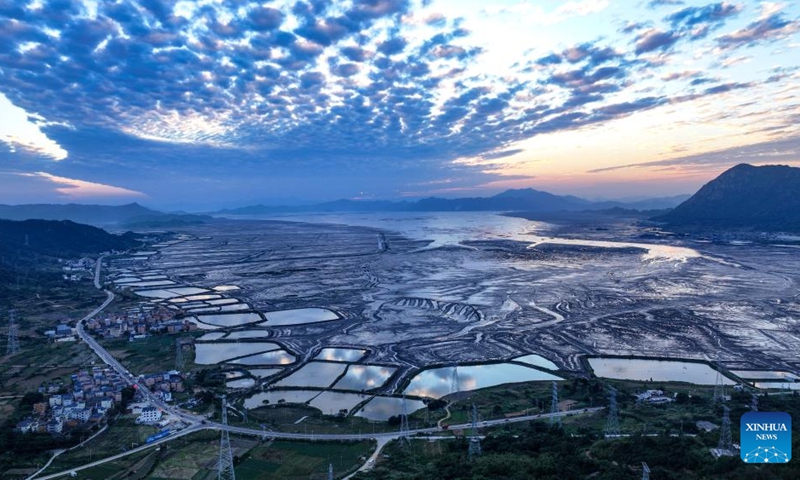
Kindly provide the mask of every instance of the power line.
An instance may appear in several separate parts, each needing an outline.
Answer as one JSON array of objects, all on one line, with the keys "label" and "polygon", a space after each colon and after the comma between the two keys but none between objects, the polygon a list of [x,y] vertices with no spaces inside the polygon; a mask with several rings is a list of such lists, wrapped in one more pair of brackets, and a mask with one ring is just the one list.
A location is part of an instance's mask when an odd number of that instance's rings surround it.
[{"label": "power line", "polygon": [[471,461],[475,457],[481,455],[481,450],[480,439],[478,433],[478,414],[476,405],[472,403],[471,418],[471,435],[469,441],[468,457]]},{"label": "power line", "polygon": [[718,447],[720,451],[730,452],[732,449],[732,445],[731,424],[729,416],[730,409],[725,405],[722,406],[724,411],[723,415],[722,424],[720,428],[720,437]]},{"label": "power line", "polygon": [[232,452],[229,435],[227,428],[227,405],[226,396],[222,395],[222,420],[223,428],[221,434],[218,470],[218,480],[235,480],[235,475]]},{"label": "power line", "polygon": [[20,350],[17,327],[15,320],[15,310],[11,309],[9,312],[9,320],[8,335],[7,350],[6,355],[13,355],[19,352]]},{"label": "power line", "polygon": [[552,392],[551,407],[549,423],[553,425],[561,426],[561,416],[559,415],[558,398],[558,389],[557,384],[554,380],[552,383]]},{"label": "power line", "polygon": [[609,387],[609,411],[606,424],[604,431],[606,437],[616,437],[620,436],[620,428],[618,416],[617,391],[614,387]]},{"label": "power line", "polygon": [[726,399],[724,380],[724,376],[722,374],[722,370],[720,364],[720,359],[719,354],[715,362],[716,374],[716,378],[713,399],[714,403],[724,403]]},{"label": "power line", "polygon": [[401,444],[406,445],[408,444],[409,428],[408,418],[407,403],[405,394],[404,392],[402,399],[402,411],[400,419],[400,438]]}]

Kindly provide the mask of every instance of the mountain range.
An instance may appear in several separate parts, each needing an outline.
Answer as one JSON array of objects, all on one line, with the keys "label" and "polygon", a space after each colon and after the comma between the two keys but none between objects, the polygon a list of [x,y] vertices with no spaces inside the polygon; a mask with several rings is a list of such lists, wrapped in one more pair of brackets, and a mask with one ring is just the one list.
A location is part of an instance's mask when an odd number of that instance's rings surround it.
[{"label": "mountain range", "polygon": [[362,212],[422,212],[445,211],[522,211],[534,213],[547,213],[563,211],[605,210],[615,208],[623,208],[635,210],[660,210],[674,207],[690,195],[627,202],[613,201],[594,202],[574,196],[561,196],[529,188],[507,190],[491,197],[470,197],[451,199],[432,197],[425,198],[415,201],[398,201],[340,200],[309,205],[293,206],[278,206],[256,205],[219,211],[214,214],[227,215],[264,215],[281,213]]},{"label": "mountain range", "polygon": [[39,219],[46,220],[68,220],[73,222],[98,226],[116,226],[128,228],[164,228],[201,223],[212,218],[207,216],[179,213],[165,213],[145,207],[136,203],[115,206],[78,204],[38,204],[16,205],[0,205],[0,219],[17,220]]}]

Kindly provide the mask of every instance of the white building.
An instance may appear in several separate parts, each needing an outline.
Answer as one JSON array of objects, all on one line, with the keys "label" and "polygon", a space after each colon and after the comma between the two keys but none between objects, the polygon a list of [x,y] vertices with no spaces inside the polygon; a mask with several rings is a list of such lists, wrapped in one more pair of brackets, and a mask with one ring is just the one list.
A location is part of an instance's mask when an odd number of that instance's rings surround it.
[{"label": "white building", "polygon": [[160,410],[154,407],[150,406],[142,409],[142,414],[136,419],[137,423],[156,423],[161,419],[162,413]]}]

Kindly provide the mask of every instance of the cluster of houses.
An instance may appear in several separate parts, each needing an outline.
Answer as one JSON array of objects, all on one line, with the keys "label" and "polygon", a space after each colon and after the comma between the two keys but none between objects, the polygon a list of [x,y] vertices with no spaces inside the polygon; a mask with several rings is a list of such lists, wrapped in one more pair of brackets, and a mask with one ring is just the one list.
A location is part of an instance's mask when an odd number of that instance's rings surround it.
[{"label": "cluster of houses", "polygon": [[40,432],[60,434],[66,430],[76,427],[103,423],[111,409],[122,400],[122,390],[127,384],[119,374],[112,369],[95,367],[90,371],[85,370],[72,375],[72,389],[62,393],[64,389],[55,383],[40,388],[40,392],[45,394],[44,400],[33,405],[32,415],[17,424],[17,428],[21,433]]},{"label": "cluster of houses", "polygon": [[[62,276],[64,280],[74,281],[78,281],[82,278],[90,278],[95,265],[95,260],[89,257],[85,257],[77,260],[61,260],[65,264],[61,267],[63,272]],[[86,273],[90,273],[87,277]]]},{"label": "cluster of houses", "polygon": [[[83,370],[71,376],[72,384],[71,390],[60,383],[51,383],[40,387],[39,392],[45,395],[43,401],[34,404],[32,413],[16,425],[17,430],[23,433],[39,432],[44,433],[61,434],[74,428],[104,423],[110,411],[122,401],[122,390],[129,384],[115,371],[108,368],[95,367],[91,371]],[[139,381],[165,401],[172,401],[172,393],[185,391],[184,380],[177,370],[155,374],[140,375]],[[126,413],[137,415],[136,423],[161,425],[165,422],[161,411],[147,402],[133,402],[128,404]]]},{"label": "cluster of houses", "polygon": [[172,393],[185,392],[183,378],[178,371],[172,370],[173,371],[153,374],[140,375],[139,380],[153,392],[158,395],[166,402],[172,401]]},{"label": "cluster of houses", "polygon": [[126,337],[130,340],[144,339],[149,335],[155,333],[175,333],[185,331],[196,330],[197,326],[191,322],[175,318],[176,312],[160,306],[147,305],[127,310],[117,314],[109,315],[103,318],[97,318],[87,321],[86,328],[94,335],[106,338],[117,338]]}]

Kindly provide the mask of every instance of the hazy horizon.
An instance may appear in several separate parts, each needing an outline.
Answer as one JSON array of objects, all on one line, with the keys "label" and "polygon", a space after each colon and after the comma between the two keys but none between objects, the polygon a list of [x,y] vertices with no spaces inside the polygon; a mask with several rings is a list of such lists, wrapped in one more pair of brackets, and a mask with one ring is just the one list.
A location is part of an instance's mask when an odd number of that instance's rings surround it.
[{"label": "hazy horizon", "polygon": [[0,203],[139,203],[167,209],[195,211],[293,200],[312,203],[341,199],[403,200],[434,196],[447,198],[489,196],[510,188],[529,188],[590,199],[658,198],[692,193],[724,170],[739,163],[800,165],[800,4],[747,1],[640,0],[500,1],[412,0],[276,1],[264,6],[255,2],[77,1],[16,2],[0,8]]}]

